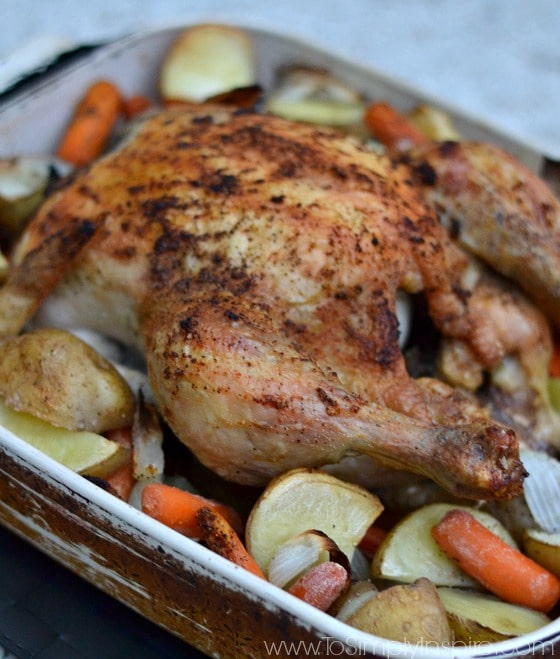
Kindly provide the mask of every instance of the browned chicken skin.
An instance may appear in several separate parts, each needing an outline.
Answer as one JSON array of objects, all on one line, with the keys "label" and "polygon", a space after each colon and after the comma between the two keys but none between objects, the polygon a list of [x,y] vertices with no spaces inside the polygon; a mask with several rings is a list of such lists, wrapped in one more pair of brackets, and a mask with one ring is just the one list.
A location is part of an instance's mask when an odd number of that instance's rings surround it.
[{"label": "browned chicken skin", "polygon": [[499,272],[517,282],[547,314],[556,325],[560,327],[560,269],[558,263],[560,251],[560,205],[548,186],[510,155],[492,145],[469,143],[445,143],[417,149],[412,157],[419,180],[423,185],[427,199],[437,209],[440,219],[450,230],[464,248],[483,259]]},{"label": "browned chicken skin", "polygon": [[[487,412],[451,386],[436,380],[410,378],[401,352],[395,303],[397,291],[425,295],[433,325],[448,340],[464,346],[482,368],[493,368],[505,354],[518,354],[535,339],[524,334],[504,344],[502,324],[487,313],[472,273],[472,260],[453,242],[431,206],[426,205],[415,167],[376,153],[335,133],[270,117],[205,106],[162,111],[138,125],[122,146],[81,173],[47,201],[24,235],[15,254],[16,268],[0,295],[0,336],[19,332],[49,294],[49,314],[59,325],[89,326],[144,349],[151,379],[161,413],[180,439],[206,464],[224,477],[241,483],[262,484],[275,474],[295,466],[335,464],[346,456],[365,453],[381,464],[425,475],[457,495],[473,498],[512,497],[521,491],[524,474],[514,431],[489,418]],[[49,275],[40,286],[33,275],[45,263]],[[65,250],[86,244],[70,263]]]}]

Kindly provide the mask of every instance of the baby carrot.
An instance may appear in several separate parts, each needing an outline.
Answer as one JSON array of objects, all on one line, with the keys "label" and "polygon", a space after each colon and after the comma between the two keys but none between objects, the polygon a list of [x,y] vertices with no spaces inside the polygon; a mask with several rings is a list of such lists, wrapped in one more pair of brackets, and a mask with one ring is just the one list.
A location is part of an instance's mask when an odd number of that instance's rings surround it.
[{"label": "baby carrot", "polygon": [[130,97],[123,100],[123,110],[124,116],[128,119],[132,118],[151,107],[152,103],[148,97],[141,95],[136,95],[131,97]]},{"label": "baby carrot", "polygon": [[289,593],[323,611],[327,611],[332,605],[350,586],[350,578],[348,573],[342,565],[332,561],[325,561],[311,568],[306,572],[288,589]]},{"label": "baby carrot", "polygon": [[82,166],[87,164],[102,153],[114,126],[122,110],[122,97],[120,92],[114,84],[108,81],[100,80],[91,85],[75,109],[74,114],[58,147],[57,156],[77,166]]},{"label": "baby carrot", "polygon": [[132,454],[132,429],[129,427],[113,430],[106,433],[107,438],[120,444],[129,450],[129,457],[119,468],[105,479],[117,495],[125,501],[129,500],[131,492],[135,482]]},{"label": "baby carrot", "polygon": [[256,562],[246,549],[238,535],[223,515],[208,507],[202,507],[197,510],[195,517],[201,530],[201,539],[209,549],[254,574],[264,579],[264,574]]},{"label": "baby carrot", "polygon": [[422,133],[402,114],[392,106],[383,102],[374,102],[367,107],[365,112],[364,121],[368,129],[375,138],[384,145],[390,148],[401,149],[405,149],[415,146],[427,143],[428,141],[427,137]]},{"label": "baby carrot", "polygon": [[560,377],[560,339],[556,339],[554,343],[551,358],[549,364],[549,375],[552,377]]},{"label": "baby carrot", "polygon": [[381,544],[388,534],[388,532],[380,527],[372,524],[367,530],[361,541],[359,542],[358,547],[363,553],[371,559]]},{"label": "baby carrot", "polygon": [[160,482],[146,484],[142,491],[141,498],[142,511],[169,527],[191,538],[200,539],[201,535],[201,530],[196,517],[196,513],[200,508],[207,507],[220,514],[227,520],[237,533],[242,533],[243,525],[240,517],[235,510],[228,506],[212,500]]},{"label": "baby carrot", "polygon": [[508,544],[488,529],[466,511],[456,509],[448,512],[431,530],[433,538],[448,556],[457,562],[462,569],[497,596],[507,602],[524,606],[546,613],[554,606],[560,597],[560,580],[550,572]]}]

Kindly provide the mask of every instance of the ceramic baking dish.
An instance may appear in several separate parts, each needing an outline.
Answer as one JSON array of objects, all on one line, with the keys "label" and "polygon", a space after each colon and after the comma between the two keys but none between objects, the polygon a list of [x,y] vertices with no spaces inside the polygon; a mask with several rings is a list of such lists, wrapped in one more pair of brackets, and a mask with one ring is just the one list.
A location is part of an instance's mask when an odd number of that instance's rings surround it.
[{"label": "ceramic baking dish", "polygon": [[[447,659],[454,657],[520,656],[560,649],[560,619],[533,634],[492,645],[446,648],[408,645],[383,640],[350,627],[300,601],[234,565],[196,543],[168,529],[55,462],[0,427],[0,522],[41,550],[99,588],[209,655],[224,657],[315,656],[362,656]],[[101,76],[113,79],[126,94],[156,94],[157,73],[164,54],[184,26],[175,26],[137,34],[93,50],[83,57],[9,95],[0,110],[0,156],[53,151],[76,102],[90,83]],[[277,68],[293,62],[326,67],[371,98],[382,98],[405,110],[420,101],[431,101],[417,91],[397,84],[381,75],[282,36],[247,28],[255,44],[259,83],[269,88]],[[529,145],[521,144],[492,128],[445,107],[463,135],[503,145],[538,173],[549,174],[556,167]]]}]

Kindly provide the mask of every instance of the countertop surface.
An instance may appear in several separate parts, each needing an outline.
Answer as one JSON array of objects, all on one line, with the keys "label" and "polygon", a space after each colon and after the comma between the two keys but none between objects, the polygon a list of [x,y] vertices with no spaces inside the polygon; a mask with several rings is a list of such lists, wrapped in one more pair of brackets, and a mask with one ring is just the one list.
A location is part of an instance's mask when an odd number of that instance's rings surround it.
[{"label": "countertop surface", "polygon": [[[382,71],[473,117],[477,117],[532,145],[555,160],[560,160],[560,10],[557,0],[472,0],[462,3],[452,0],[403,0],[397,3],[380,0],[319,1],[281,0],[275,3],[256,3],[245,0],[204,0],[189,3],[185,0],[94,0],[0,0],[3,19],[0,23],[0,89],[27,68],[32,67],[59,49],[78,44],[96,44],[145,28],[206,21],[228,22],[269,29],[309,41],[341,56]],[[3,529],[0,533],[0,643],[20,657],[86,657],[94,639],[114,638],[130,651],[125,656],[146,657],[188,656],[182,644],[133,615],[64,570]],[[48,652],[38,651],[38,633],[58,633]],[[53,596],[58,606],[51,610],[44,604]],[[68,620],[76,620],[78,626],[68,627]],[[122,623],[115,627],[115,615]]]}]

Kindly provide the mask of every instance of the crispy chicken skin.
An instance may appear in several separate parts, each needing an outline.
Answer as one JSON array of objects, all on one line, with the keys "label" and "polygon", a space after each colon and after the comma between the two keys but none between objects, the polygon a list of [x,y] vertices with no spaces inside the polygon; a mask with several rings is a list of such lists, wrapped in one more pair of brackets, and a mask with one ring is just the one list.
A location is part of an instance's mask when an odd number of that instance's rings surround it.
[{"label": "crispy chicken skin", "polygon": [[545,183],[510,155],[495,146],[486,144],[450,142],[416,149],[412,156],[418,180],[422,185],[427,199],[436,209],[443,224],[447,226],[463,247],[488,263],[497,271],[518,283],[543,310],[556,325],[560,327],[560,206],[554,194]]},{"label": "crispy chicken skin", "polygon": [[[89,327],[136,345],[145,353],[152,385],[163,418],[200,460],[228,480],[261,485],[277,473],[295,466],[336,464],[345,457],[364,453],[380,464],[425,475],[456,495],[477,499],[513,497],[521,491],[524,476],[515,431],[495,421],[460,390],[438,380],[410,378],[400,347],[395,302],[398,290],[425,296],[432,321],[442,336],[465,347],[482,368],[493,368],[506,353],[516,354],[526,347],[526,334],[503,344],[503,328],[481,302],[486,296],[472,279],[472,259],[454,243],[423,195],[416,167],[374,152],[336,133],[275,118],[211,106],[167,109],[142,121],[116,150],[78,174],[48,200],[28,228],[15,252],[13,274],[0,293],[0,336],[19,332],[42,304],[48,320],[59,325]],[[52,274],[43,286],[22,275],[46,259]],[[73,259],[67,258],[68,226],[84,245]]]}]

